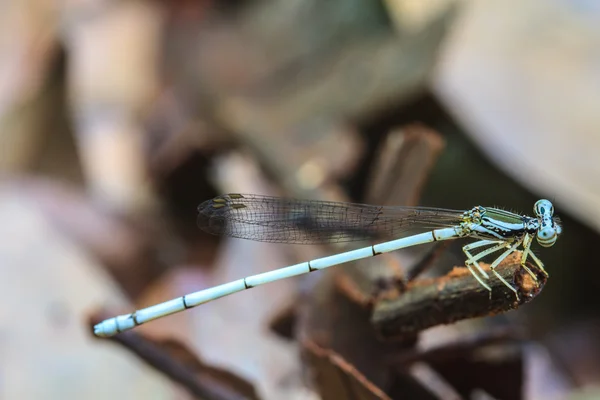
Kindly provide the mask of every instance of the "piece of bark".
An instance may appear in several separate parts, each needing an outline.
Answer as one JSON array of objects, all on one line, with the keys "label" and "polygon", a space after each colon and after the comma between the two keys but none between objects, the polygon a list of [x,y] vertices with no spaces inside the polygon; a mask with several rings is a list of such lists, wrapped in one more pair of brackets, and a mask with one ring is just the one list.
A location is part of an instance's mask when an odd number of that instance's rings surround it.
[{"label": "piece of bark", "polygon": [[[396,298],[382,298],[375,305],[371,322],[382,337],[388,339],[418,332],[433,326],[452,323],[459,320],[497,314],[514,309],[528,302],[540,293],[546,281],[545,275],[535,266],[527,264],[537,277],[537,283],[519,264],[520,251],[513,256],[495,268],[501,276],[517,289],[520,297],[517,301],[515,294],[494,275],[490,273],[490,278],[487,282],[492,289],[492,295],[478,283],[465,267],[456,267],[447,275],[439,278],[418,280],[408,285],[408,290]],[[481,263],[481,266],[489,271],[489,265]]]}]

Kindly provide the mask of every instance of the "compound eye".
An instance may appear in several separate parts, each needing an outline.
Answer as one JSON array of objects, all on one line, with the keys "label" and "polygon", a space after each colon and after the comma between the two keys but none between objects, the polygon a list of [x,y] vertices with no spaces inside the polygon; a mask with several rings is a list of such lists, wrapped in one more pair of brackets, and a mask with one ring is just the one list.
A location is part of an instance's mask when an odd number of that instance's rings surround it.
[{"label": "compound eye", "polygon": [[557,238],[557,234],[556,230],[552,227],[544,227],[539,230],[537,234],[537,240],[540,245],[544,247],[550,247],[555,244]]},{"label": "compound eye", "polygon": [[534,206],[534,212],[538,217],[545,216],[552,216],[554,213],[554,208],[551,202],[547,200],[543,199],[541,199],[536,202]]}]

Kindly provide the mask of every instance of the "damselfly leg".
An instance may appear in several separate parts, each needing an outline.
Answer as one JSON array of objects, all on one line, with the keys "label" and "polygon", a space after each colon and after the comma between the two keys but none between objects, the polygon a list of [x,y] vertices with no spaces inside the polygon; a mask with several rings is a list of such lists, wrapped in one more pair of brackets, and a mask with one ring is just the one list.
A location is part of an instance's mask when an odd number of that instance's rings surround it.
[{"label": "damselfly leg", "polygon": [[[523,243],[523,249],[521,259],[521,265],[529,274],[535,282],[539,281],[537,277],[526,264],[527,258],[529,253],[531,253],[530,248],[533,240],[533,236],[526,234]],[[547,274],[543,267],[538,265],[543,272]]]},{"label": "damselfly leg", "polygon": [[[531,246],[533,242],[533,235],[526,234],[523,238],[519,239],[511,243],[505,241],[481,240],[467,245],[463,247],[463,251],[466,256],[466,266],[480,284],[491,292],[489,285],[483,281],[482,277],[487,280],[489,276],[477,262],[486,256],[508,247],[508,249],[493,261],[490,268],[499,280],[514,292],[518,301],[519,297],[515,288],[496,271],[496,267],[511,254],[517,250],[519,246],[523,246],[520,264],[537,283],[538,278],[526,264],[527,258],[531,257],[543,273],[548,276],[541,261],[531,250]],[[476,254],[472,254],[471,250],[491,245],[492,246]],[[479,276],[471,266],[475,266],[480,273]]]},{"label": "damselfly leg", "polygon": [[542,272],[547,278],[549,275],[545,269],[543,264],[539,258],[531,251],[531,246],[533,242],[533,236],[527,234],[523,243],[523,251],[521,261],[521,266],[531,275],[533,279],[537,282],[538,280],[537,276],[526,266],[527,257],[531,257]]},{"label": "damselfly leg", "polygon": [[475,271],[472,267],[472,263],[466,262],[465,264],[475,279],[485,288],[489,291],[491,297],[492,290],[490,286],[486,284],[483,280]]},{"label": "damselfly leg", "polygon": [[[486,280],[489,276],[478,263],[479,260],[486,256],[506,248],[510,248],[503,253],[490,265],[490,269],[503,284],[513,291],[518,298],[518,294],[515,288],[500,275],[495,269],[499,264],[519,247],[523,241],[523,238],[511,245],[505,241],[483,240],[472,243],[463,247],[463,251],[466,255],[467,259],[465,264],[470,271],[478,281],[483,286],[489,291],[491,297],[491,288],[485,283],[482,280],[470,266],[474,264]],[[473,255],[470,250],[491,245],[493,246]],[[530,268],[525,267],[527,271]]]},{"label": "damselfly leg", "polygon": [[[467,257],[466,262],[474,264],[478,270],[485,279],[489,279],[489,276],[481,266],[479,265],[478,260],[501,249],[507,247],[506,242],[502,241],[486,240],[482,240],[477,242],[472,243],[463,247],[463,251]],[[487,246],[488,245],[496,244],[496,246],[491,247],[475,255],[471,254],[470,250],[481,247]]]},{"label": "damselfly leg", "polygon": [[505,259],[517,249],[522,243],[524,239],[519,239],[507,250],[498,257],[490,266],[490,268],[497,278],[505,284],[509,288],[515,293],[517,300],[519,300],[518,291],[509,283],[496,271],[496,267]]}]

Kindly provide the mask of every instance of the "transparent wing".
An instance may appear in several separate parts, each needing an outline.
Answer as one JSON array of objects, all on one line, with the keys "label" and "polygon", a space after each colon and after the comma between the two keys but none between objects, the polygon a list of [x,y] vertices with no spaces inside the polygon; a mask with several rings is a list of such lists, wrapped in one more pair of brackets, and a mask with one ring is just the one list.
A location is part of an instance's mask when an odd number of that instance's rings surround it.
[{"label": "transparent wing", "polygon": [[368,240],[376,238],[396,238],[410,230],[427,230],[458,225],[462,220],[463,211],[416,207],[391,207],[326,201],[291,199],[249,194],[228,194],[203,202],[198,208],[198,226],[206,232],[216,235],[227,236],[265,242],[311,244]]}]

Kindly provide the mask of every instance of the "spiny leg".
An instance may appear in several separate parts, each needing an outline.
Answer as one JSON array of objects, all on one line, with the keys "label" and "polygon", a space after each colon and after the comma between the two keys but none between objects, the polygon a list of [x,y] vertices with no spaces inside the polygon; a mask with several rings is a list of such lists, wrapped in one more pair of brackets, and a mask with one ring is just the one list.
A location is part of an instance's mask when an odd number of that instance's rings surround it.
[{"label": "spiny leg", "polygon": [[[537,277],[526,264],[527,257],[530,252],[530,248],[533,240],[532,236],[528,234],[527,233],[523,241],[523,250],[521,260],[521,265],[530,275],[536,282],[538,281]],[[542,266],[541,268],[543,272],[547,274],[543,268]]]},{"label": "spiny leg", "polygon": [[540,259],[530,250],[529,249],[528,253],[542,271],[545,275],[546,277],[550,277],[549,276],[548,272],[544,269],[544,265]]},{"label": "spiny leg", "polygon": [[495,269],[501,262],[517,249],[518,245],[519,247],[523,241],[523,238],[514,243],[511,247],[499,256],[490,266],[490,268],[497,278],[502,282],[510,289],[515,293],[517,300],[519,300],[519,296],[517,290],[498,273]]},{"label": "spiny leg", "polygon": [[539,268],[545,275],[547,277],[549,277],[549,275],[545,269],[544,270],[544,265],[540,259],[532,252],[530,248],[527,248],[527,252],[526,250],[527,255],[531,257]]},{"label": "spiny leg", "polygon": [[470,264],[466,263],[465,264],[467,268],[468,268],[471,273],[480,284],[489,291],[491,297],[492,290],[490,286],[486,284],[471,266]]},{"label": "spiny leg", "polygon": [[[479,270],[485,272],[482,268],[478,262],[481,258],[498,251],[506,247],[505,243],[497,245],[479,253],[473,257],[470,253],[464,253],[467,254],[467,259],[465,263],[466,266],[469,267],[469,264],[473,264],[477,266]],[[488,279],[489,277],[486,273],[484,278]],[[490,299],[491,297],[491,291],[490,293]]]},{"label": "spiny leg", "polygon": [[[487,274],[479,264],[478,260],[479,260],[488,255],[496,252],[499,250],[501,250],[507,246],[505,242],[500,242],[500,244],[491,247],[473,256],[468,250],[464,251],[467,256],[467,261],[466,259],[465,264],[471,273],[477,280],[480,283],[490,292],[490,300],[492,300],[492,289],[487,285],[482,282],[478,275],[476,275],[474,271],[469,264],[473,264],[484,274],[486,279],[490,278]],[[492,243],[498,243],[497,241]],[[484,244],[490,244],[489,242]],[[481,247],[480,245],[475,247]]]},{"label": "spiny leg", "polygon": [[[474,256],[468,251],[474,248],[477,248],[492,244],[499,243],[498,241],[483,240],[467,245],[463,247],[463,251],[467,258],[465,264],[471,273],[480,284],[489,291],[491,297],[491,287],[485,283],[482,279],[472,267],[471,265],[475,265],[482,275],[487,279],[489,277],[485,271],[480,266],[477,261],[480,257],[478,256],[480,255]],[[498,246],[494,246],[494,248]]]},{"label": "spiny leg", "polygon": [[[484,278],[488,279],[490,277],[488,275],[479,264],[477,261],[478,260],[486,255],[494,252],[505,246],[504,245],[504,242],[498,241],[486,240],[482,240],[477,242],[472,243],[465,246],[462,249],[465,254],[467,258],[466,265],[470,262],[475,266]],[[492,244],[496,244],[498,243],[502,243],[502,246],[495,246],[488,249],[476,255],[471,254],[470,250]],[[489,250],[494,249],[491,251]]]}]

